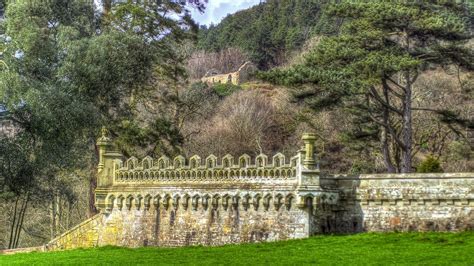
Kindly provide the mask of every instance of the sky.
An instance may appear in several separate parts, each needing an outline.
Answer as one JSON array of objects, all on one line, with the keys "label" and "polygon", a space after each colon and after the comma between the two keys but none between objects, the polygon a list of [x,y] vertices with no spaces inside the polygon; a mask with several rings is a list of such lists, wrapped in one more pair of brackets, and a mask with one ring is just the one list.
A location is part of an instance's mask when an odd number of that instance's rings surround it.
[{"label": "sky", "polygon": [[[260,3],[261,0],[208,0],[205,11],[202,13],[195,9],[191,9],[192,16],[196,22],[202,25],[218,24],[227,14],[232,14],[240,10],[246,9]],[[99,8],[101,5],[101,0],[94,0],[94,2]]]},{"label": "sky", "polygon": [[206,6],[206,10],[201,14],[198,10],[192,9],[192,16],[196,22],[202,25],[218,24],[227,14],[232,14],[242,9],[246,9],[259,3],[261,0],[209,0]]}]

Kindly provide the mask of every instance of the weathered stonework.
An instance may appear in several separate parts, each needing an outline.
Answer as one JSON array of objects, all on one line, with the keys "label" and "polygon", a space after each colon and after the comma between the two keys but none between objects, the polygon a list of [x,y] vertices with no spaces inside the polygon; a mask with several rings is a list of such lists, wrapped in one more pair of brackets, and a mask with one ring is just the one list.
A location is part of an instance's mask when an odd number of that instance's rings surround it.
[{"label": "weathered stonework", "polygon": [[228,155],[219,160],[212,155],[203,160],[198,155],[187,159],[180,156],[173,159],[162,157],[155,160],[147,157],[140,161],[133,157],[123,162],[122,155],[114,151],[112,143],[105,132],[98,142],[100,156],[98,186],[96,192],[96,206],[100,209],[100,213],[53,240],[45,247],[49,250],[108,245],[131,246],[149,246],[219,245],[235,243],[281,240],[307,237],[314,234],[336,232],[387,231],[466,230],[474,228],[474,173],[438,174],[426,174],[338,176],[321,176],[316,166],[314,147],[315,134],[303,135],[304,148],[287,162],[283,154],[277,154],[270,159],[262,153],[253,160],[246,154],[235,159]]},{"label": "weathered stonework", "polygon": [[321,182],[329,187],[336,187],[339,191],[340,196],[338,204],[324,217],[319,218],[324,226],[320,232],[350,232],[373,231],[449,231],[474,230],[474,173],[450,173],[438,174],[389,174],[346,176],[330,176],[321,178]]},{"label": "weathered stonework", "polygon": [[14,120],[9,119],[8,114],[6,111],[2,111],[0,108],[0,138],[7,137],[13,137],[18,132],[18,128],[13,121]]},{"label": "weathered stonework", "polygon": [[256,67],[250,62],[245,62],[237,71],[229,73],[223,74],[212,74],[214,75],[206,74],[201,80],[202,82],[210,84],[220,83],[225,84],[229,83],[231,84],[238,85],[242,83],[247,82],[255,71],[256,71]]}]

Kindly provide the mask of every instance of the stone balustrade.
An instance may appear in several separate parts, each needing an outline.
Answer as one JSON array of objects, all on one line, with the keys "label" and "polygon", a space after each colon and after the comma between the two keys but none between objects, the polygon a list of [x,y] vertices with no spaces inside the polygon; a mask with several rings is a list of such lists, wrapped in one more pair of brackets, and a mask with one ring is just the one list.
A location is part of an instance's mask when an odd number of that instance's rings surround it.
[{"label": "stone balustrade", "polygon": [[135,182],[178,182],[180,181],[211,182],[217,181],[222,182],[229,181],[260,182],[280,180],[296,180],[296,167],[299,157],[294,155],[287,165],[283,154],[279,153],[272,157],[272,163],[268,164],[268,156],[261,154],[256,157],[253,164],[250,156],[246,155],[239,156],[238,164],[234,163],[234,159],[232,155],[227,155],[222,158],[219,164],[216,156],[212,155],[208,156],[204,161],[197,155],[191,157],[187,160],[182,156],[178,156],[171,160],[167,157],[163,156],[156,160],[147,157],[140,161],[134,157],[130,158],[124,163],[118,161],[114,170],[114,181],[118,183]]}]

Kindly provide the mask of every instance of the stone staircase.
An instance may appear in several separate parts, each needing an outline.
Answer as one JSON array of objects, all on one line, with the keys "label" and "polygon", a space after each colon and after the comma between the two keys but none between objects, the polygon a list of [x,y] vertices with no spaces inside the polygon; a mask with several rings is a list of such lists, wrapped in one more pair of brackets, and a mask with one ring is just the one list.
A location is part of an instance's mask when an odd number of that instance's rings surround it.
[{"label": "stone staircase", "polygon": [[102,219],[104,215],[103,213],[99,213],[77,225],[66,232],[53,239],[48,243],[44,245],[44,250],[47,251],[59,250],[79,248],[88,248],[98,246],[99,240],[99,231],[102,225]]}]

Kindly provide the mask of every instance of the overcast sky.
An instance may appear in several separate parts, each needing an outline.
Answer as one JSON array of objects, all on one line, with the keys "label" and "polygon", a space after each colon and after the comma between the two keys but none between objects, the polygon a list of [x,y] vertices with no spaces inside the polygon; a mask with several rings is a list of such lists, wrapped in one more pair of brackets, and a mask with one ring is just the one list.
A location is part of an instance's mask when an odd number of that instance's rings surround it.
[{"label": "overcast sky", "polygon": [[243,9],[246,9],[259,3],[261,0],[209,0],[207,4],[206,9],[202,14],[196,10],[192,10],[192,16],[199,24],[204,25],[204,24],[209,25],[212,23],[216,24],[220,22],[227,14],[231,14]]}]

